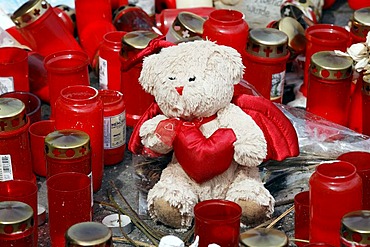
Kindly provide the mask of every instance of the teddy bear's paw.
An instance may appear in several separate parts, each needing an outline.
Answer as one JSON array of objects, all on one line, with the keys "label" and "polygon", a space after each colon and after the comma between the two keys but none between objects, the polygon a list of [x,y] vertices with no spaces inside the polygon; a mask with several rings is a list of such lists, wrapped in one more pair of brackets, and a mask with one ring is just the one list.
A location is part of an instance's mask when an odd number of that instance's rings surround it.
[{"label": "teddy bear's paw", "polygon": [[156,220],[168,226],[170,226],[177,229],[181,229],[183,228],[185,229],[190,228],[192,221],[193,217],[189,214],[185,213],[182,214],[178,208],[170,205],[170,203],[161,198],[154,200],[153,204],[153,208]]},{"label": "teddy bear's paw", "polygon": [[241,199],[236,202],[240,205],[242,209],[242,214],[241,221],[243,224],[250,225],[258,224],[270,218],[271,216],[271,208],[267,205],[261,205],[256,202],[257,201]]}]

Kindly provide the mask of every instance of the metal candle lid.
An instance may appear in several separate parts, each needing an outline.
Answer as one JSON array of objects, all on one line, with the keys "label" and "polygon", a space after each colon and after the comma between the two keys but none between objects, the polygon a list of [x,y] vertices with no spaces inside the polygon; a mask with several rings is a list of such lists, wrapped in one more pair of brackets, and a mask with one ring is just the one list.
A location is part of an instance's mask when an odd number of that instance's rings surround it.
[{"label": "metal candle lid", "polygon": [[137,31],[130,32],[124,35],[122,39],[122,43],[121,54],[125,57],[127,58],[129,52],[137,50],[141,50],[145,49],[148,45],[150,41],[159,36],[157,33],[149,31],[141,30]]},{"label": "metal candle lid", "polygon": [[330,80],[338,80],[345,79],[351,76],[353,68],[352,69],[353,62],[352,58],[345,56],[341,56],[337,55],[332,51],[321,51],[316,53],[311,56],[311,60],[310,69],[311,73],[317,77]]},{"label": "metal candle lid", "polygon": [[242,246],[253,247],[263,247],[270,246],[279,247],[288,246],[289,240],[288,242],[288,238],[284,232],[275,229],[269,228],[259,228],[255,229],[252,229],[245,232],[240,235],[240,242],[244,245]]},{"label": "metal candle lid", "polygon": [[360,210],[358,211],[354,211],[347,214],[342,217],[341,224],[341,237],[350,242],[354,242],[363,245],[370,245],[370,210]]},{"label": "metal candle lid", "polygon": [[64,130],[60,130],[49,133],[45,138],[45,154],[51,158],[60,159],[72,159],[82,157],[88,155],[90,152],[90,139],[88,134],[84,132],[79,130],[66,129]]},{"label": "metal candle lid", "polygon": [[365,7],[367,8],[362,8],[355,11],[354,11],[351,22],[351,33],[359,37],[366,38],[366,36],[370,29],[370,7]]},{"label": "metal candle lid", "polygon": [[363,80],[362,91],[365,95],[370,96],[370,75],[365,75],[364,77],[363,75]]},{"label": "metal candle lid", "polygon": [[274,58],[285,57],[288,53],[287,45],[288,43],[288,36],[283,32],[279,30],[272,28],[256,28],[249,31],[249,39],[247,45],[247,52],[251,54],[259,57]]},{"label": "metal candle lid", "polygon": [[203,32],[203,25],[205,21],[201,16],[194,14],[190,12],[180,12],[177,16],[175,20],[172,24],[172,28],[179,38],[180,39],[186,39],[198,36],[201,36]]},{"label": "metal candle lid", "polygon": [[51,7],[47,1],[43,0],[30,0],[25,3],[15,11],[11,17],[12,20],[18,28],[21,28],[26,26],[32,23],[38,19]]},{"label": "metal candle lid", "polygon": [[112,235],[111,231],[108,227],[101,223],[95,222],[81,222],[83,223],[78,223],[70,227],[67,231],[65,235],[66,242],[66,246],[74,246],[72,247],[83,246],[106,247],[113,246]]},{"label": "metal candle lid", "polygon": [[26,124],[27,122],[25,107],[24,103],[21,100],[13,98],[0,98],[0,133],[3,132],[16,130],[20,128]]},{"label": "metal candle lid", "polygon": [[300,54],[301,54],[305,51],[306,45],[305,30],[301,24],[295,19],[291,17],[283,17],[276,23],[276,27],[275,28],[285,33],[288,37],[288,47],[290,51],[294,56]]},{"label": "metal candle lid", "polygon": [[23,233],[34,226],[33,211],[31,206],[22,202],[14,201],[4,201],[0,203],[0,234],[4,234],[7,235]]}]

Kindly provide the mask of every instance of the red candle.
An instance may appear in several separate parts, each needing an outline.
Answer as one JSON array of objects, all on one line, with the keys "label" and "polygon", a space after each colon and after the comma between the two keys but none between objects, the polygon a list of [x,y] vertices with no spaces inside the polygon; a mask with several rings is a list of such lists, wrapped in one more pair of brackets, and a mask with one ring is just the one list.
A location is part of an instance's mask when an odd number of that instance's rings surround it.
[{"label": "red candle", "polygon": [[128,67],[128,69],[126,65],[130,58],[134,57],[147,46],[150,41],[159,36],[156,33],[148,31],[133,31],[135,32],[130,32],[125,35],[122,40],[122,50],[120,54],[121,68],[121,85],[126,107],[126,122],[127,126],[134,127],[138,121],[141,116],[148,108],[154,101],[154,97],[148,93],[144,91],[138,80],[141,72],[142,66],[142,61],[140,61],[136,64]]},{"label": "red candle", "polygon": [[310,218],[310,242],[321,242],[330,244],[336,246],[340,246],[340,234],[341,218],[347,213],[356,210],[360,210],[362,207],[362,184],[360,176],[356,172],[356,168],[350,163],[342,161],[335,161],[331,163],[325,163],[319,164],[315,171],[310,178],[309,182],[310,200],[310,212],[309,210]]},{"label": "red candle", "polygon": [[354,211],[344,215],[341,221],[341,247],[370,247],[370,226],[369,222],[370,218],[370,210],[360,210],[358,211]]},{"label": "red candle", "polygon": [[348,117],[350,102],[350,98],[352,78],[352,66],[353,62],[350,57],[338,56],[332,51],[321,51],[312,55],[311,62],[308,92],[307,95],[307,111],[322,117],[328,120],[341,125],[346,126],[348,125]]},{"label": "red candle", "polygon": [[288,44],[288,36],[282,31],[271,28],[257,28],[250,31],[248,43],[246,48],[245,57],[243,60],[245,67],[244,79],[255,87],[258,92],[265,98],[281,103],[283,94],[285,79],[286,64],[290,54],[287,48]]},{"label": "red candle", "polygon": [[28,129],[30,125],[29,119],[26,115],[24,103],[21,100],[12,98],[0,98],[0,166],[2,171],[1,174],[0,181],[6,181],[15,179],[26,180],[36,182],[36,178],[32,170],[32,161],[28,133]]},{"label": "red candle", "polygon": [[84,132],[79,130],[65,129],[63,130],[55,131],[48,134],[45,138],[45,146],[47,178],[51,177],[53,175],[64,172],[79,172],[87,175],[91,178],[91,159],[90,140],[89,136]]},{"label": "red candle", "polygon": [[117,164],[122,161],[124,157],[124,153],[126,146],[126,118],[125,105],[123,99],[123,94],[118,91],[110,90],[99,90],[99,96],[103,102],[104,122],[104,165],[112,165]]},{"label": "red candle", "polygon": [[47,77],[49,89],[50,107],[51,114],[51,118],[54,118],[55,107],[55,103],[57,99],[60,95],[61,90],[68,86],[77,85],[90,85],[89,74],[88,68],[89,62],[87,54],[81,51],[68,51],[64,50],[48,55],[50,56],[45,57],[44,64],[47,71]]},{"label": "red candle", "polygon": [[240,12],[235,10],[222,9],[218,9],[211,12],[208,19],[204,22],[202,35],[203,39],[208,39],[212,41],[216,41],[220,45],[224,45],[232,47],[236,49],[239,53],[243,55],[247,43],[248,37],[249,27],[247,23],[244,19],[244,15]]},{"label": "red candle", "polygon": [[33,238],[33,231],[38,228],[34,223],[33,212],[32,208],[28,205],[24,203],[16,201],[5,201],[0,203],[0,228],[4,230],[0,234],[0,246],[5,247],[36,247],[36,243],[34,243]]},{"label": "red candle", "polygon": [[152,20],[148,14],[141,8],[139,7],[129,6],[125,6],[116,11],[116,12],[113,19],[113,24],[116,28],[117,30],[122,31],[128,32],[140,30],[155,31],[154,28],[154,24]]},{"label": "red candle", "polygon": [[103,142],[103,104],[101,100],[98,96],[98,91],[94,88],[90,86],[80,85],[65,87],[61,92],[61,93],[55,104],[55,122],[57,130],[68,129],[77,129],[86,132],[90,137],[90,143],[92,152],[91,155],[91,165],[93,181],[93,186],[94,192],[98,191],[101,187],[103,174],[103,149],[104,151]]},{"label": "red candle", "polygon": [[223,246],[232,246],[236,247],[239,246],[240,220],[242,210],[240,206],[232,201],[214,199],[212,200],[207,200],[197,203],[194,208],[195,224],[194,236],[199,236],[199,247],[205,247],[213,243]]},{"label": "red candle", "polygon": [[44,0],[37,0],[24,3],[21,7],[17,9],[11,17],[14,22],[23,36],[29,43],[32,49],[43,56],[46,56],[52,53],[62,50],[77,50],[81,51],[81,48],[76,40],[67,28],[61,21],[51,6]]},{"label": "red candle", "polygon": [[0,94],[13,91],[30,91],[29,81],[28,78],[29,74],[28,63],[28,53],[26,50],[16,47],[0,47]]},{"label": "red candle", "polygon": [[340,50],[345,52],[347,48],[350,44],[350,36],[348,31],[344,28],[336,25],[330,24],[316,24],[307,28],[305,32],[306,40],[307,40],[306,47],[305,59],[304,72],[304,78],[303,83],[300,89],[304,96],[307,96],[308,83],[310,71],[309,72],[311,56],[319,51],[329,51]]},{"label": "red candle", "polygon": [[370,134],[370,114],[369,116],[370,108],[370,76],[368,75],[366,75],[361,78],[363,78],[362,93],[362,133],[369,136]]},{"label": "red candle", "polygon": [[369,6],[369,2],[366,0],[348,0],[348,4],[351,9],[356,10],[362,8],[367,7]]},{"label": "red candle", "polygon": [[369,32],[370,28],[370,17],[369,19],[370,11],[370,7],[365,7],[354,11],[354,12],[350,21],[351,21],[350,29],[350,33],[352,41],[352,44],[363,42],[367,41],[366,40],[367,33]]},{"label": "red candle", "polygon": [[42,101],[49,103],[49,88],[47,78],[47,71],[44,65],[44,57],[39,54],[35,52],[29,52],[28,55],[28,65],[29,75],[28,80],[29,78],[30,92],[31,92],[38,96]]},{"label": "red candle", "polygon": [[99,89],[109,89],[114,90],[121,91],[121,71],[120,53],[122,45],[122,39],[126,32],[120,31],[114,31],[108,33],[104,35],[103,40],[99,48],[98,55],[99,53]]}]

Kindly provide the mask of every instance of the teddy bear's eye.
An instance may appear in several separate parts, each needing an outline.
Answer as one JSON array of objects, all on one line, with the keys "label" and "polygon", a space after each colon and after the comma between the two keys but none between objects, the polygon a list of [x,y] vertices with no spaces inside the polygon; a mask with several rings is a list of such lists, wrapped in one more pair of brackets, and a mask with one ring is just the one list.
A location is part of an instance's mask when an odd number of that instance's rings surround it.
[{"label": "teddy bear's eye", "polygon": [[175,77],[168,77],[169,80],[175,80],[177,78]]},{"label": "teddy bear's eye", "polygon": [[189,82],[195,81],[196,77],[194,76],[189,78]]}]

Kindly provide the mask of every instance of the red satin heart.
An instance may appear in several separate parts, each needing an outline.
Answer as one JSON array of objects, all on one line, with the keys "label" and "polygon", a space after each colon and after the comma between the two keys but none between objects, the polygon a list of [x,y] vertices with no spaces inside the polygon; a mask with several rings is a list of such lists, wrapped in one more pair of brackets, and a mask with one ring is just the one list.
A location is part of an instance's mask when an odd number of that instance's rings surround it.
[{"label": "red satin heart", "polygon": [[236,137],[232,129],[219,129],[212,134],[209,138],[206,138],[197,127],[188,127],[182,126],[173,143],[175,155],[179,163],[187,174],[198,183],[202,183],[222,173],[228,169],[233,159],[234,151],[233,143],[236,141]]}]

